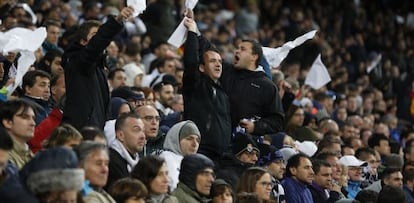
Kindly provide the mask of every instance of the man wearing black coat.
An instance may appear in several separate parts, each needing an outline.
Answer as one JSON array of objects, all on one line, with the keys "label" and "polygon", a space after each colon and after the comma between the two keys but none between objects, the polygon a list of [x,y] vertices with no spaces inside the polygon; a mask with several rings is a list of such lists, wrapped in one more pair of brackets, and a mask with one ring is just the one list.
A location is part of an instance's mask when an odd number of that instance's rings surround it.
[{"label": "man wearing black coat", "polygon": [[231,132],[230,105],[228,97],[221,86],[219,81],[222,71],[222,60],[218,50],[211,48],[206,50],[202,53],[202,59],[199,59],[199,48],[196,30],[197,29],[194,20],[187,18],[184,25],[188,28],[188,33],[186,42],[183,60],[185,68],[183,78],[184,117],[185,120],[190,120],[194,122],[200,130],[202,137],[198,152],[207,156],[214,161],[218,161],[222,153],[226,151],[230,148]]},{"label": "man wearing black coat", "polygon": [[79,130],[83,127],[92,125],[103,129],[107,116],[110,98],[109,94],[109,90],[106,77],[104,73],[104,56],[103,52],[112,40],[123,28],[123,21],[129,18],[133,13],[132,7],[124,7],[116,18],[109,16],[107,22],[101,26],[98,21],[87,21],[81,25],[77,32],[76,40],[64,53],[62,61],[65,72],[66,92],[67,97],[66,104],[63,114],[63,121],[72,125]]}]

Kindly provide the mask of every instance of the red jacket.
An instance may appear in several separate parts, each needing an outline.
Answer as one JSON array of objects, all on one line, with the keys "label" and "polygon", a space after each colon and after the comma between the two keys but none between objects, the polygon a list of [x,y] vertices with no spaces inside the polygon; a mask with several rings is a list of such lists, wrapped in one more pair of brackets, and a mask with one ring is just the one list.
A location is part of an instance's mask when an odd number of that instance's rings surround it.
[{"label": "red jacket", "polygon": [[62,113],[58,108],[54,108],[48,116],[35,128],[34,136],[28,143],[33,153],[35,153],[43,148],[43,144],[44,140],[48,139],[51,134],[55,128],[59,126],[62,120]]}]

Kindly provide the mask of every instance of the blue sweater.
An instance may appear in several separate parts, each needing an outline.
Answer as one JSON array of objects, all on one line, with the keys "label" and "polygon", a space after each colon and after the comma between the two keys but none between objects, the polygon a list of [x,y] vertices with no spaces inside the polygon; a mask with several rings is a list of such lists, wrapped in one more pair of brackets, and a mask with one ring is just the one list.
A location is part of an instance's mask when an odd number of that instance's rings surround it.
[{"label": "blue sweater", "polygon": [[313,200],[312,195],[310,191],[305,184],[302,183],[290,177],[286,177],[282,182],[282,185],[285,190],[285,198],[287,203],[313,203]]}]

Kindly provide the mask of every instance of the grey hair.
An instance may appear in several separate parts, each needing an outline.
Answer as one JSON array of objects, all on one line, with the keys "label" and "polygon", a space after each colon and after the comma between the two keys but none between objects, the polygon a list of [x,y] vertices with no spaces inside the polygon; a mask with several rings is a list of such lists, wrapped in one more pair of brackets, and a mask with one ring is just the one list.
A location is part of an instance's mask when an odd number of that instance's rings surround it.
[{"label": "grey hair", "polygon": [[89,141],[84,141],[74,148],[74,150],[76,154],[80,165],[83,165],[84,162],[87,157],[92,153],[99,150],[103,150],[104,151],[109,155],[109,152],[107,146],[101,143],[96,142],[87,140]]}]

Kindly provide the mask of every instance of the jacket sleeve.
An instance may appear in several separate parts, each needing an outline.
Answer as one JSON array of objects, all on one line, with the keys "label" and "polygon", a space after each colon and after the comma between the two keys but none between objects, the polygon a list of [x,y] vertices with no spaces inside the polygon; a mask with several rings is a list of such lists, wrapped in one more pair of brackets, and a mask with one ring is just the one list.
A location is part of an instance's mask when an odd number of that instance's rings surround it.
[{"label": "jacket sleeve", "polygon": [[119,23],[113,16],[108,16],[107,22],[100,26],[97,32],[90,40],[86,46],[82,51],[79,56],[81,61],[84,66],[79,68],[85,69],[89,73],[93,73],[96,66],[92,66],[92,64],[98,62],[99,58],[102,56],[103,52],[113,39],[123,28],[123,24]]},{"label": "jacket sleeve", "polygon": [[189,31],[188,32],[187,39],[184,45],[184,50],[183,61],[184,65],[183,86],[183,91],[186,92],[190,92],[194,86],[195,82],[199,79],[199,74],[198,67],[200,63],[199,58],[199,47],[198,43],[197,34],[193,32]]},{"label": "jacket sleeve", "polygon": [[266,105],[267,109],[263,112],[268,112],[268,114],[264,116],[257,121],[255,122],[255,126],[253,134],[258,135],[262,135],[270,133],[276,133],[282,131],[284,123],[284,113],[281,100],[279,96],[278,91],[276,86],[274,86],[274,90],[270,100],[269,104]]}]

